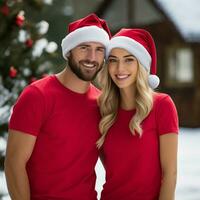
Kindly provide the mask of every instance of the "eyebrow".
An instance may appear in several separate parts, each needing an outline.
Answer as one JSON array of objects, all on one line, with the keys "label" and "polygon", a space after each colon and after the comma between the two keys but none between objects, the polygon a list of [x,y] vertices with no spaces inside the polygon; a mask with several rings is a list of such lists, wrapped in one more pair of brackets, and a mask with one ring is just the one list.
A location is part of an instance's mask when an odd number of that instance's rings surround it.
[{"label": "eyebrow", "polygon": [[83,44],[79,44],[78,47],[83,46],[89,47],[89,45],[82,43]]},{"label": "eyebrow", "polygon": [[[82,46],[86,47],[90,47],[90,45],[82,43],[83,44],[80,44],[76,47],[81,47]],[[105,49],[105,47],[103,46],[98,46],[95,48],[100,49],[106,50]]]},{"label": "eyebrow", "polygon": [[[137,58],[131,54],[129,54],[122,57],[124,57],[125,58],[130,57]],[[109,55],[109,59],[110,57],[113,58],[117,58],[117,56],[111,55]]]}]

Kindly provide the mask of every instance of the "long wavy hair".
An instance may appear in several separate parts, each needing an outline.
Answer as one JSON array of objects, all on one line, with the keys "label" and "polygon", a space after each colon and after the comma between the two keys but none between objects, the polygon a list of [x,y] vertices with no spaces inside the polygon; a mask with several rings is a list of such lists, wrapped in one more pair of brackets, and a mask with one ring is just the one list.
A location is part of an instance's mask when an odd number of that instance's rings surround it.
[{"label": "long wavy hair", "polygon": [[[101,74],[102,92],[98,100],[99,106],[100,107],[101,119],[99,124],[99,128],[101,135],[100,139],[96,143],[98,148],[99,148],[103,145],[106,135],[108,131],[114,123],[115,122],[118,111],[118,109],[120,105],[120,94],[119,89],[112,80],[109,74],[108,69],[108,63],[104,68]],[[142,137],[142,131],[141,122],[147,117],[151,110],[153,105],[153,90],[149,87],[148,82],[148,77],[149,73],[138,61],[138,70],[136,80],[136,95],[135,99],[136,111],[135,115],[132,118],[129,123],[129,127],[131,132],[133,135],[138,134]]]}]

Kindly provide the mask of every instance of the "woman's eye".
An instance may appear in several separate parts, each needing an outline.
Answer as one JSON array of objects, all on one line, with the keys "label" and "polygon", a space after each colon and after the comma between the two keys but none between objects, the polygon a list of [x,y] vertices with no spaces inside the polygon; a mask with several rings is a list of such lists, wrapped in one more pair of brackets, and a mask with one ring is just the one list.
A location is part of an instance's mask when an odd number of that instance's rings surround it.
[{"label": "woman's eye", "polygon": [[114,59],[108,59],[108,63],[113,63],[117,61]]},{"label": "woman's eye", "polygon": [[135,60],[132,58],[127,58],[129,59],[124,60],[129,63],[129,62],[133,62]]}]

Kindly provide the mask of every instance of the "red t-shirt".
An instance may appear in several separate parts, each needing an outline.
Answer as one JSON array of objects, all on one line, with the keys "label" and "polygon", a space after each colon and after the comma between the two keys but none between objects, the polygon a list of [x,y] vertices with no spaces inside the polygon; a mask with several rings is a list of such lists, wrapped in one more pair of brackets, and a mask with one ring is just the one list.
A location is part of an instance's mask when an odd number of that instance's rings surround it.
[{"label": "red t-shirt", "polygon": [[143,134],[141,138],[137,136],[132,135],[129,129],[129,124],[130,120],[134,114],[136,110],[126,111],[120,108],[118,114],[116,121],[109,131],[103,146],[103,150],[106,174],[106,183],[104,184],[101,196],[101,200],[158,200],[158,198],[161,182],[161,169],[159,157],[159,135],[170,133],[178,133],[178,121],[176,109],[170,97],[165,94],[160,94],[156,93],[154,97],[154,104],[152,110],[146,119],[142,122]]},{"label": "red t-shirt", "polygon": [[27,164],[27,170],[31,191],[31,200],[97,200],[97,195],[95,188],[96,177],[94,168],[98,157],[98,151],[96,147],[96,142],[100,136],[98,130],[98,124],[100,117],[96,100],[100,92],[92,84],[86,94],[82,94],[76,93],[66,88],[57,80],[56,76],[49,76],[30,85],[23,91],[14,107],[9,124],[9,128],[30,134],[37,137],[33,152]]}]

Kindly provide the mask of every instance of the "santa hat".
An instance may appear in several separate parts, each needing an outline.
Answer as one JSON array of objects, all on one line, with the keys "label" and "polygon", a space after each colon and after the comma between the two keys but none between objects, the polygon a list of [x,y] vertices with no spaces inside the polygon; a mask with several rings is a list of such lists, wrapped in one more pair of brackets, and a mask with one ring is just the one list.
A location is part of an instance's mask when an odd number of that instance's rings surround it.
[{"label": "santa hat", "polygon": [[67,36],[63,39],[61,44],[62,48],[63,57],[67,60],[67,55],[70,50],[82,43],[87,42],[97,42],[101,43],[106,47],[107,47],[111,34],[109,29],[105,20],[98,18],[99,17],[92,13],[84,18],[82,18],[76,21],[69,24],[68,28],[68,32]]},{"label": "santa hat", "polygon": [[156,74],[157,62],[156,49],[154,41],[150,33],[143,29],[121,29],[110,41],[109,45],[107,49],[107,57],[112,49],[115,48],[121,48],[125,49],[136,57],[138,60],[145,68],[150,74],[148,78],[149,84],[149,86],[153,89],[154,89],[158,86],[160,81],[158,77]]}]

